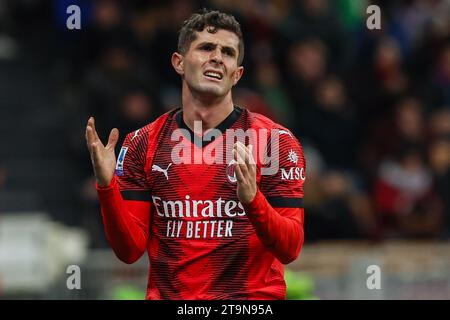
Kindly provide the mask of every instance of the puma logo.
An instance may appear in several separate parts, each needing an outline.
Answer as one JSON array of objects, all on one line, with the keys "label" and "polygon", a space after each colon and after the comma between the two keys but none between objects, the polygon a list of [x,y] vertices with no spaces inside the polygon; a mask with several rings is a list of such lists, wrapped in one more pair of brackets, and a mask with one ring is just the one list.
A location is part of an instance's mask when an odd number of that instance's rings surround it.
[{"label": "puma logo", "polygon": [[173,163],[170,163],[165,170],[160,167],[161,166],[156,165],[152,165],[152,171],[162,172],[165,176],[168,181],[169,177],[168,179],[168,173],[167,173],[169,169],[172,164]]},{"label": "puma logo", "polygon": [[139,134],[140,129],[139,129],[135,131],[134,135],[131,139],[130,141],[133,141],[134,139],[134,138],[138,137],[138,132]]}]

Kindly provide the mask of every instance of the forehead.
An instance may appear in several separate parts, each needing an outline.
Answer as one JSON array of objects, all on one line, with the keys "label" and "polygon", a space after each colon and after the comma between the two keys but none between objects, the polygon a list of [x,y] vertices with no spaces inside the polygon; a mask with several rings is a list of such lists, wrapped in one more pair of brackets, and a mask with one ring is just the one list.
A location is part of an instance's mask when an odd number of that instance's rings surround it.
[{"label": "forehead", "polygon": [[195,46],[195,45],[200,43],[207,42],[213,43],[222,46],[226,46],[231,47],[238,51],[239,40],[238,36],[234,33],[228,30],[220,29],[215,33],[211,33],[207,31],[207,27],[206,26],[202,32],[196,32],[196,39],[192,42],[191,46]]}]

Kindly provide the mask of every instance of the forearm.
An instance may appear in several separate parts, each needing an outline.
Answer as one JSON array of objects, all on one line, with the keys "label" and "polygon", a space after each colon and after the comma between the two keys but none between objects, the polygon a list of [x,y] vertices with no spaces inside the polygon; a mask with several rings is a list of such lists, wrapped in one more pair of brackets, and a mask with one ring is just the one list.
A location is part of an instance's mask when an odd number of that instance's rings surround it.
[{"label": "forearm", "polygon": [[141,221],[132,213],[150,211],[150,203],[146,202],[124,200],[120,192],[116,179],[114,178],[109,186],[102,188],[97,185],[97,191],[100,202],[103,222],[106,236],[112,248],[119,259],[127,263],[132,263],[139,259],[145,251],[148,237],[148,226],[145,221]]},{"label": "forearm", "polygon": [[295,260],[299,254],[304,241],[303,220],[303,208],[280,208],[274,209],[269,203],[264,195],[258,190],[254,199],[248,204],[243,205],[251,222],[255,229],[258,236],[261,241],[275,256],[282,264],[287,264]]}]

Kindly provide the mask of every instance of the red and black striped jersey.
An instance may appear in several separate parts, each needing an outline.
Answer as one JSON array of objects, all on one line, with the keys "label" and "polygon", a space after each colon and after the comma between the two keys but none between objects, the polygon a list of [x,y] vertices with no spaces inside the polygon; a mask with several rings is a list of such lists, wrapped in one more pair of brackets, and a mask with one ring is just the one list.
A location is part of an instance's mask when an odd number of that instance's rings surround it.
[{"label": "red and black striped jersey", "polygon": [[[117,159],[116,176],[110,186],[98,189],[107,236],[116,254],[125,262],[134,262],[146,249],[150,259],[147,299],[281,299],[285,298],[284,265],[297,257],[303,243],[303,186],[306,168],[301,145],[289,130],[260,115],[235,106],[229,116],[214,129],[199,137],[184,123],[182,109],[174,110],[165,115],[164,123],[155,129],[154,122],[127,135]],[[235,162],[231,154],[234,141],[241,139],[247,144],[252,144],[257,166],[257,179],[258,191],[254,200],[249,204],[240,203],[236,193],[237,183],[234,171]]]}]

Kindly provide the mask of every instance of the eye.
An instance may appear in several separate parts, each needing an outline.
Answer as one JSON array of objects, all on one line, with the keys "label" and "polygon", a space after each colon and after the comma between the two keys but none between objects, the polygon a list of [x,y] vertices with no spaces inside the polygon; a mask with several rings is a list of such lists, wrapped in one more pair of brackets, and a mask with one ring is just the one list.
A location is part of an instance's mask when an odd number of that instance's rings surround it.
[{"label": "eye", "polygon": [[234,50],[226,48],[223,50],[223,53],[231,57],[234,57],[235,55]]},{"label": "eye", "polygon": [[205,44],[201,46],[200,45],[200,50],[206,51],[210,51],[213,50],[213,46],[210,44]]}]

